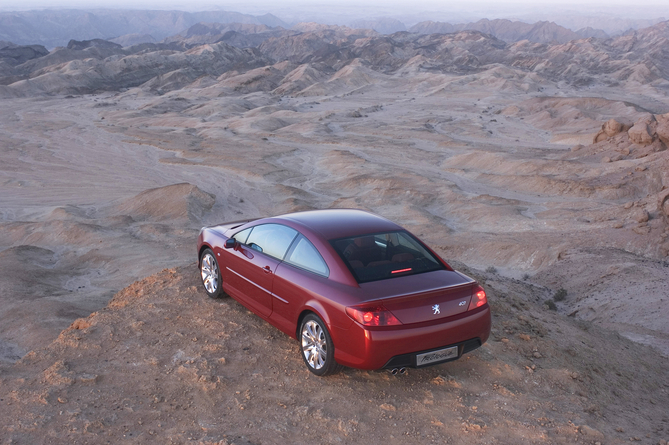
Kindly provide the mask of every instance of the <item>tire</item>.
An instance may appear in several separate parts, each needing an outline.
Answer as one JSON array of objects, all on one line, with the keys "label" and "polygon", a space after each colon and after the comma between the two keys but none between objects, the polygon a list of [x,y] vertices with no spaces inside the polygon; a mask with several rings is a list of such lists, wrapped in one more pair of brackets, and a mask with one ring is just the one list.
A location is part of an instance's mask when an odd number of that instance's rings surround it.
[{"label": "tire", "polygon": [[310,313],[303,318],[300,328],[300,339],[302,353],[302,357],[309,371],[318,376],[324,376],[333,374],[339,371],[341,367],[336,362],[334,358],[334,347],[329,333],[325,324],[317,315]]},{"label": "tire", "polygon": [[204,250],[200,259],[200,272],[204,288],[210,298],[219,298],[223,295],[222,288],[222,281],[219,267],[215,256],[211,249],[208,248]]}]

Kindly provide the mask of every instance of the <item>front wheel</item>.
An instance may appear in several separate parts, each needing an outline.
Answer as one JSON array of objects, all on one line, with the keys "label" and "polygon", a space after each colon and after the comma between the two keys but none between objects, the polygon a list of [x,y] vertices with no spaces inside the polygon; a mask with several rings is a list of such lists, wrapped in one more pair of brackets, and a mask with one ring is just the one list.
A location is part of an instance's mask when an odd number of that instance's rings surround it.
[{"label": "front wheel", "polygon": [[219,298],[222,294],[221,286],[222,282],[219,267],[213,252],[208,248],[203,251],[200,262],[200,269],[202,281],[205,289],[209,297],[214,298]]},{"label": "front wheel", "polygon": [[334,348],[331,338],[324,322],[316,315],[312,313],[305,316],[300,327],[300,337],[302,353],[302,357],[309,370],[316,375],[321,376],[329,375],[338,372],[340,367],[334,359]]}]

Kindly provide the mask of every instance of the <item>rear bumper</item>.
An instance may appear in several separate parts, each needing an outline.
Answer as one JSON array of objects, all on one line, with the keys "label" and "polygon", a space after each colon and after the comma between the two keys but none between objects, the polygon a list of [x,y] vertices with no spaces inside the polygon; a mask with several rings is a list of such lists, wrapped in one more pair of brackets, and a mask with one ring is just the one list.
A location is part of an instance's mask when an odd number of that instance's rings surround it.
[{"label": "rear bumper", "polygon": [[387,362],[383,368],[403,368],[412,367],[410,368],[425,367],[440,364],[458,359],[465,353],[473,351],[482,345],[480,338],[475,338],[453,345],[446,345],[444,348],[455,347],[457,347],[457,356],[446,360],[438,361],[424,365],[418,365],[417,360],[417,356],[420,354],[430,353],[443,348],[439,348],[425,351],[418,351],[414,353],[405,354],[394,356]]},{"label": "rear bumper", "polygon": [[333,329],[331,333],[335,348],[335,360],[342,365],[362,369],[376,369],[402,367],[416,367],[416,355],[451,346],[458,346],[457,358],[485,343],[489,337],[491,326],[491,317],[489,304],[481,308],[458,315],[440,323],[415,327],[407,326],[370,330],[354,322],[349,329]]}]

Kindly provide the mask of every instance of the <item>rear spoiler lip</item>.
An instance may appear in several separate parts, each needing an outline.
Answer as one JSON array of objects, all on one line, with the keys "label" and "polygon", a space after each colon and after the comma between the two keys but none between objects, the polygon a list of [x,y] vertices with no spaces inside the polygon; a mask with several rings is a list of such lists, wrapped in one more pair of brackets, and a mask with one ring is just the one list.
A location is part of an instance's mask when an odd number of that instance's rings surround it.
[{"label": "rear spoiler lip", "polygon": [[476,280],[461,272],[457,270],[453,269],[454,272],[466,279],[470,281],[467,282],[476,282]]},{"label": "rear spoiler lip", "polygon": [[365,305],[371,305],[375,304],[382,305],[393,300],[400,300],[406,298],[408,299],[414,297],[434,292],[451,290],[455,290],[468,287],[476,283],[477,281],[465,276],[471,281],[456,284],[425,289],[416,292],[401,294],[389,295],[384,297],[371,300],[362,301],[352,306]]}]

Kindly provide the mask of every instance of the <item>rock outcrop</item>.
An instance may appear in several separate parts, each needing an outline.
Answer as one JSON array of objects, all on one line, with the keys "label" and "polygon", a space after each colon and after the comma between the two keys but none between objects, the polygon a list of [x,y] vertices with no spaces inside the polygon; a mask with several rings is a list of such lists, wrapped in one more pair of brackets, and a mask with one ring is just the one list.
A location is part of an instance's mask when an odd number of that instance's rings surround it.
[{"label": "rock outcrop", "polygon": [[628,132],[629,137],[632,142],[638,145],[645,146],[652,144],[653,140],[653,137],[650,133],[649,127],[646,123],[642,122],[637,122]]},{"label": "rock outcrop", "polygon": [[[598,143],[607,140],[623,133],[627,134],[629,142],[645,149],[641,152],[646,154],[652,152],[663,151],[668,147],[669,137],[669,116],[665,115],[657,115],[647,114],[636,121],[632,126],[621,123],[615,119],[611,119],[602,125],[601,130],[594,136],[593,143]],[[630,154],[630,148],[624,148],[624,157]]]},{"label": "rock outcrop", "polygon": [[658,116],[658,124],[655,131],[656,131],[657,136],[662,142],[665,146],[669,147],[669,114],[662,116]]},{"label": "rock outcrop", "polygon": [[181,183],[147,190],[125,201],[118,206],[118,213],[131,216],[134,220],[167,221],[177,221],[188,220],[196,222],[208,211],[212,208],[215,202],[215,196],[200,189],[196,186],[186,183]]},{"label": "rock outcrop", "polygon": [[669,224],[669,188],[662,191],[658,196],[658,207],[661,209],[663,216]]},{"label": "rock outcrop", "polygon": [[67,49],[76,50],[84,50],[93,47],[97,48],[118,49],[122,49],[122,45],[107,40],[99,39],[93,39],[91,40],[78,41],[76,40],[70,40],[67,46]]},{"label": "rock outcrop", "polygon": [[594,138],[593,143],[596,143],[605,140],[610,137],[612,137],[624,131],[629,130],[630,126],[619,122],[613,118],[603,124],[601,129]]},{"label": "rock outcrop", "polygon": [[47,55],[49,52],[43,45],[34,45],[20,46],[9,43],[2,47],[0,47],[0,61],[3,61],[13,66],[19,65],[28,61],[34,59]]}]

